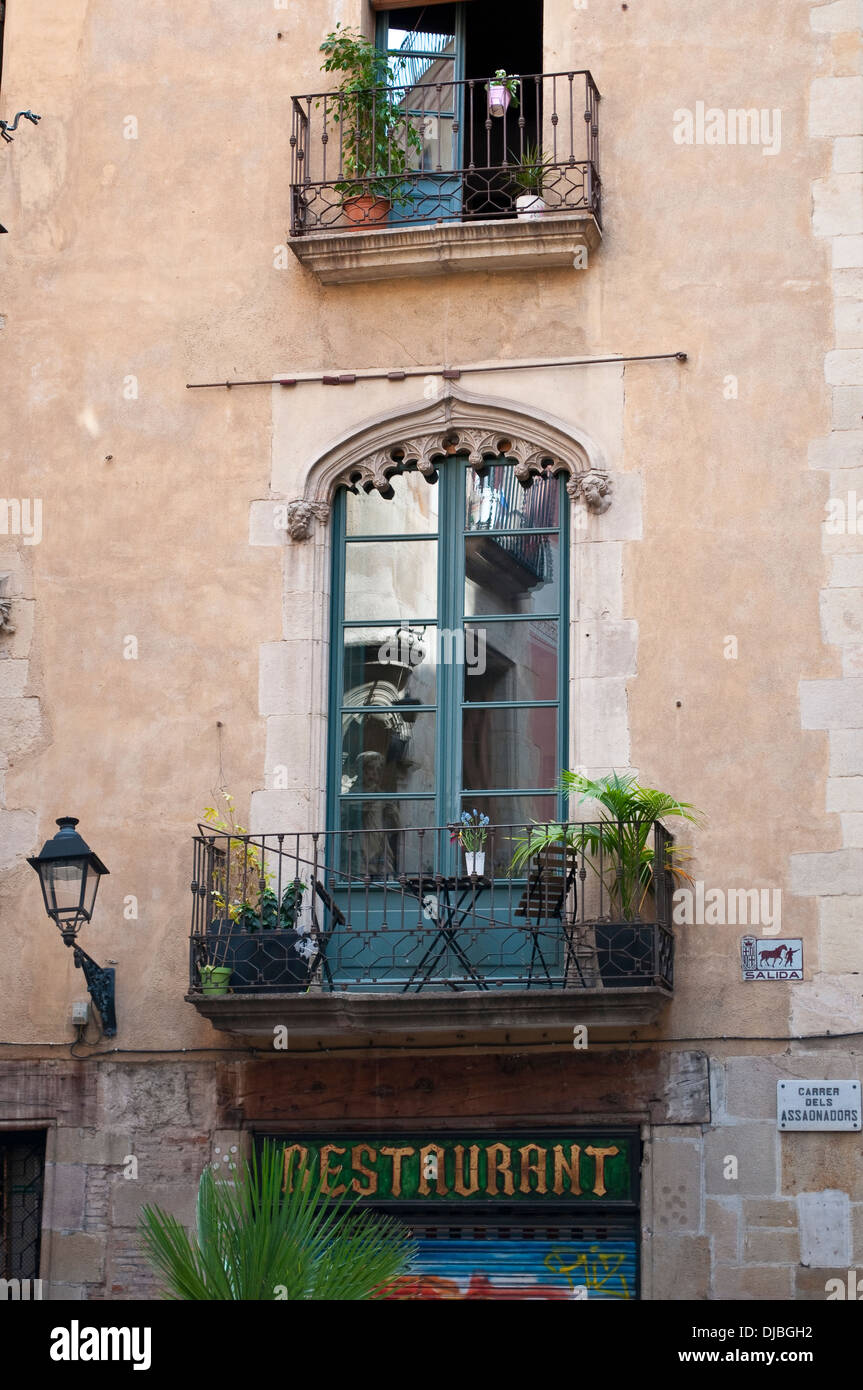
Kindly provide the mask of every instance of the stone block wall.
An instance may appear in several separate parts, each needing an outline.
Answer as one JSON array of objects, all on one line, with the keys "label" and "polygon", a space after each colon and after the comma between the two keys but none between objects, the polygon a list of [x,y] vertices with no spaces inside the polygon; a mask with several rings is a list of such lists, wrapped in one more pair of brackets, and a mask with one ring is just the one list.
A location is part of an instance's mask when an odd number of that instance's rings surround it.
[{"label": "stone block wall", "polygon": [[863,1192],[859,1182],[861,1135],[857,1133],[780,1133],[776,1125],[776,1082],[791,1079],[860,1079],[863,1074],[863,1050],[828,1044],[804,1044],[801,1050],[778,1055],[711,1057],[712,1124],[654,1127],[648,1147],[643,1178],[645,1240],[643,1250],[648,1297],[658,1300],[824,1300],[828,1278],[847,1279],[848,1270],[863,1270]]},{"label": "stone block wall", "polygon": [[[792,1052],[710,1057],[711,1103],[708,1123],[654,1123],[646,1128],[642,1185],[642,1297],[652,1300],[822,1300],[827,1280],[863,1270],[863,1194],[859,1181],[860,1133],[779,1134],[776,1123],[776,1082],[785,1079],[847,1079],[863,1077],[863,1047],[807,1044]],[[115,1300],[156,1298],[158,1284],[141,1251],[137,1225],[144,1203],[161,1206],[192,1227],[198,1179],[207,1162],[224,1168],[247,1152],[251,1130],[234,1127],[230,1114],[238,1104],[270,1127],[313,1114],[303,1094],[325,1094],[320,1071],[286,1059],[266,1063],[221,1065],[210,1061],[0,1063],[0,1128],[48,1128],[42,1249],[45,1296],[57,1300]],[[287,1083],[271,1069],[290,1069],[294,1102],[269,1113],[255,1089],[263,1084],[267,1097],[277,1098]],[[673,1121],[686,1085],[671,1065],[662,1112]],[[581,1123],[562,1087],[560,1123]],[[632,1119],[612,1113],[614,1122]]]}]

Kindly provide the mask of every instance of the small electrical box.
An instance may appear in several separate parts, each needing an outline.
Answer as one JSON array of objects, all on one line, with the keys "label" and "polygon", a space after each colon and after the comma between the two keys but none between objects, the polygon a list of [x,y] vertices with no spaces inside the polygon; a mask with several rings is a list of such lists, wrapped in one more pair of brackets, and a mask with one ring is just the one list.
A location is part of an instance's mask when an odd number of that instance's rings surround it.
[{"label": "small electrical box", "polygon": [[90,1014],[90,1006],[88,1001],[77,1001],[72,1004],[71,1016],[73,1025],[78,1026],[86,1026],[89,1020]]}]

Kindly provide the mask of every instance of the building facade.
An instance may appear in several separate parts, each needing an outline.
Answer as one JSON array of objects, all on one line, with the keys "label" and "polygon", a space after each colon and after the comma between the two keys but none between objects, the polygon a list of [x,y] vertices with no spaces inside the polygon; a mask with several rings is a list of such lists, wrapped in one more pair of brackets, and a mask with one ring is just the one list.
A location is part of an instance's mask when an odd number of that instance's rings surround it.
[{"label": "building facade", "polygon": [[[0,484],[0,938],[11,975],[0,1012],[0,1278],[38,1279],[57,1300],[156,1297],[135,1229],[145,1201],[190,1219],[203,1165],[229,1165],[266,1135],[301,1147],[341,1190],[404,1216],[422,1244],[405,1298],[821,1299],[863,1261],[860,1110],[863,863],[863,456],[863,84],[857,0],[672,5],[669,0],[426,3],[192,0],[177,6],[8,0],[3,34],[2,119],[29,109],[0,153],[5,421]],[[74,1023],[88,980],[46,914],[30,864],[67,815],[108,869],[79,946],[116,977],[116,1035],[96,1008]],[[629,775],[702,813],[632,825],[559,790],[562,768],[591,781]],[[346,66],[344,28],[377,46],[360,73]]]}]

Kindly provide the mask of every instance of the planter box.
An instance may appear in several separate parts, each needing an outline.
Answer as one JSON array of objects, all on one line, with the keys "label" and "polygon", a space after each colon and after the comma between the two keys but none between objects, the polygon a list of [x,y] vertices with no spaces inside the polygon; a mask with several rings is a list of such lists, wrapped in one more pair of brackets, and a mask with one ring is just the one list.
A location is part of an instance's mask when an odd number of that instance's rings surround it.
[{"label": "planter box", "polygon": [[292,929],[260,930],[252,933],[240,931],[227,918],[212,922],[208,934],[208,957],[211,962],[231,969],[231,990],[243,993],[283,993],[306,991],[310,979],[309,963],[295,950],[301,935]]},{"label": "planter box", "polygon": [[641,987],[654,976],[654,951],[657,928],[654,923],[639,921],[630,922],[598,921],[593,924],[596,957],[602,983],[607,988]]}]

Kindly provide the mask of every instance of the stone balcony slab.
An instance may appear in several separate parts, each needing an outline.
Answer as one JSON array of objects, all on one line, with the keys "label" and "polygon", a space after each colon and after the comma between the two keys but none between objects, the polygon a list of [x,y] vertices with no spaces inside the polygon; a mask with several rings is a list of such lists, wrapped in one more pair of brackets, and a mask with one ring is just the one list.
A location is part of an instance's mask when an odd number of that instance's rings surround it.
[{"label": "stone balcony slab", "polygon": [[592,212],[578,212],[562,214],[549,213],[532,220],[505,219],[341,232],[311,233],[290,238],[288,244],[301,263],[326,285],[481,271],[488,272],[557,268],[586,269],[591,255],[601,243],[601,230]]}]

